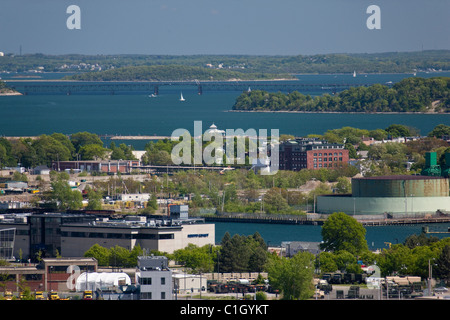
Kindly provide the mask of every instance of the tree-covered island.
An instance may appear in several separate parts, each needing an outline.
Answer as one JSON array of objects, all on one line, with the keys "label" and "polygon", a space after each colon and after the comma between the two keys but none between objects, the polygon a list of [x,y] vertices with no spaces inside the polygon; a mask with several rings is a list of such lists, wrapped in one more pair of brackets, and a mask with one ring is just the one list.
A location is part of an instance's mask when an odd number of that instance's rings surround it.
[{"label": "tree-covered island", "polygon": [[264,80],[287,79],[296,79],[292,76],[287,74],[251,73],[244,73],[237,71],[217,69],[193,66],[173,65],[156,65],[152,66],[129,66],[102,71],[81,73],[71,76],[64,77],[71,80],[94,81],[181,81],[206,80],[217,81],[240,80]]},{"label": "tree-covered island", "polygon": [[279,92],[274,93],[258,90],[242,93],[237,99],[233,107],[235,111],[271,111],[314,112],[364,112],[368,113],[385,112],[435,112],[446,113],[450,111],[450,77],[436,77],[430,78],[410,77],[402,80],[392,86],[376,84],[367,87],[363,86],[350,88],[335,95],[327,94],[315,97],[303,94],[296,91],[287,94]]}]

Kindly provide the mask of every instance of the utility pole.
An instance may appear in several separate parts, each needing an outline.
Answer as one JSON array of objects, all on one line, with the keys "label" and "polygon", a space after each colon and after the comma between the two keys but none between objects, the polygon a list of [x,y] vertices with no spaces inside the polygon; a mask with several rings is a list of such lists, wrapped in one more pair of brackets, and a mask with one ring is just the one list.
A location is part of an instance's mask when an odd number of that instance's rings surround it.
[{"label": "utility pole", "polygon": [[432,296],[431,291],[431,286],[432,272],[432,268],[431,263],[429,258],[428,268],[429,270],[428,286],[428,295],[431,296]]}]

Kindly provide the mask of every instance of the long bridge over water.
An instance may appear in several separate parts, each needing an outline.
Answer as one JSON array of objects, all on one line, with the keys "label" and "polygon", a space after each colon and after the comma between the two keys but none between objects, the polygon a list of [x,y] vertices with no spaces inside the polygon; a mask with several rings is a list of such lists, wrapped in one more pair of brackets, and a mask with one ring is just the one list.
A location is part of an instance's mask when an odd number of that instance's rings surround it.
[{"label": "long bridge over water", "polygon": [[8,80],[8,86],[25,95],[34,94],[110,94],[133,93],[142,93],[158,95],[160,88],[166,87],[193,87],[197,89],[197,93],[201,95],[205,91],[236,91],[259,90],[287,92],[297,91],[301,92],[316,91],[330,92],[335,93],[356,86],[366,86],[362,84],[336,83],[307,83],[297,80],[282,80],[272,81],[268,80],[242,81],[139,81],[129,81],[125,82],[117,81],[71,81],[60,80],[56,81],[36,80]]}]

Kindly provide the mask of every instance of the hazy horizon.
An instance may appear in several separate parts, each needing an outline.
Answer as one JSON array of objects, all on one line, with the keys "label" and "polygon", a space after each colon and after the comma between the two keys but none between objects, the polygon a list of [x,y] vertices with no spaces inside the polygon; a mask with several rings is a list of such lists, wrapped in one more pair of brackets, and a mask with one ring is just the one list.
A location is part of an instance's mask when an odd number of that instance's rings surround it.
[{"label": "hazy horizon", "polygon": [[[132,0],[128,1],[112,0],[61,0],[56,2],[51,0],[2,0],[0,4],[0,52],[22,54],[42,53],[51,55],[72,54],[97,55],[137,54],[144,55],[239,55],[282,56],[328,54],[352,54],[425,51],[432,50],[450,50],[450,1],[440,0],[375,0],[371,1],[365,0],[277,0]],[[367,24],[373,13],[366,13],[371,4],[380,8],[380,29],[370,29]],[[79,20],[73,20],[73,11],[68,10],[71,5],[76,5],[80,10]],[[68,27],[73,22],[74,30]]]},{"label": "hazy horizon", "polygon": [[[429,50],[422,50],[400,51],[365,52],[334,52],[322,53],[300,54],[250,54],[216,53],[212,54],[206,53],[182,54],[169,54],[147,53],[101,53],[97,54],[93,53],[92,54],[84,53],[70,53],[72,52],[64,53],[58,53],[58,54],[38,52],[27,52],[21,54],[24,55],[35,55],[58,56],[71,55],[94,56],[133,56],[131,55],[140,56],[256,56],[261,56],[274,57],[278,56],[282,57],[284,56],[288,57],[295,56],[304,56],[327,55],[362,55],[366,54],[369,55],[377,55],[395,53],[412,53],[429,52],[446,51],[450,51],[450,49],[431,49]],[[14,54],[11,52],[3,52],[6,54]]]}]

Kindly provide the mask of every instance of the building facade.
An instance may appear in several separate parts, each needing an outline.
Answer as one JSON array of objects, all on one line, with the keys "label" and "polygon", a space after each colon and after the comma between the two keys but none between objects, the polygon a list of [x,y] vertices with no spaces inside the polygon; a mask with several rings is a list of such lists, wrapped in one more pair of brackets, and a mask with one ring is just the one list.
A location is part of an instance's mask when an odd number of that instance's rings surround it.
[{"label": "building facade", "polygon": [[279,169],[297,171],[304,169],[321,169],[319,168],[335,169],[339,168],[348,163],[349,159],[349,155],[348,150],[344,149],[344,145],[340,144],[333,144],[326,141],[314,138],[303,138],[299,139],[286,141],[280,144],[279,149]]},{"label": "building facade", "polygon": [[206,224],[203,219],[173,219],[166,217],[159,219],[132,216],[128,219],[120,220],[110,219],[89,214],[56,213],[30,214],[8,214],[0,215],[0,230],[15,229],[14,243],[8,242],[9,247],[13,247],[13,256],[17,259],[34,261],[39,258],[49,258],[58,256],[69,257],[80,257],[95,244],[108,248],[118,246],[131,250],[137,245],[144,249],[161,251],[171,253],[176,250],[184,248],[190,243],[200,246],[215,244],[215,224]]},{"label": "building facade", "polygon": [[59,171],[68,171],[72,170],[76,172],[86,171],[89,172],[95,172],[115,174],[120,172],[121,173],[131,173],[132,170],[140,165],[140,160],[81,160],[79,161],[52,161],[52,170]]},{"label": "building facade", "polygon": [[96,244],[108,248],[113,247],[117,245],[126,249],[131,250],[137,245],[144,249],[161,251],[169,253],[173,253],[175,250],[184,248],[190,243],[201,246],[215,243],[215,229],[214,224],[207,224],[197,220],[186,220],[185,223],[173,220],[146,220],[145,222],[137,221],[123,221],[107,220],[105,221],[98,221],[91,223],[77,223],[65,224],[61,226],[61,251],[64,256],[81,256],[91,247]]},{"label": "building facade", "polygon": [[138,264],[135,275],[135,283],[139,286],[140,300],[172,300],[173,285],[172,282],[172,272],[168,267],[168,261],[167,257],[161,256],[140,256],[138,259]]},{"label": "building facade", "polygon": [[86,258],[74,258],[42,259],[39,264],[25,264],[21,266],[10,266],[0,267],[0,273],[5,275],[4,283],[5,289],[14,292],[20,292],[23,284],[29,288],[32,292],[37,291],[62,291],[66,292],[75,290],[76,277],[83,272],[97,272],[97,261],[93,258]]},{"label": "building facade", "polygon": [[[95,221],[96,217],[89,215],[54,213],[20,213],[16,214],[4,214],[0,215],[0,230],[15,228],[15,233],[13,251],[13,256],[17,259],[24,261],[29,260],[34,261],[39,258],[54,257],[62,253],[61,226],[67,223],[72,223],[77,222],[79,223]],[[84,256],[82,254],[71,256]]]},{"label": "building facade", "polygon": [[201,294],[201,292],[205,292],[207,289],[207,279],[206,275],[198,274],[174,273],[172,277],[173,279],[173,285],[175,294]]}]

